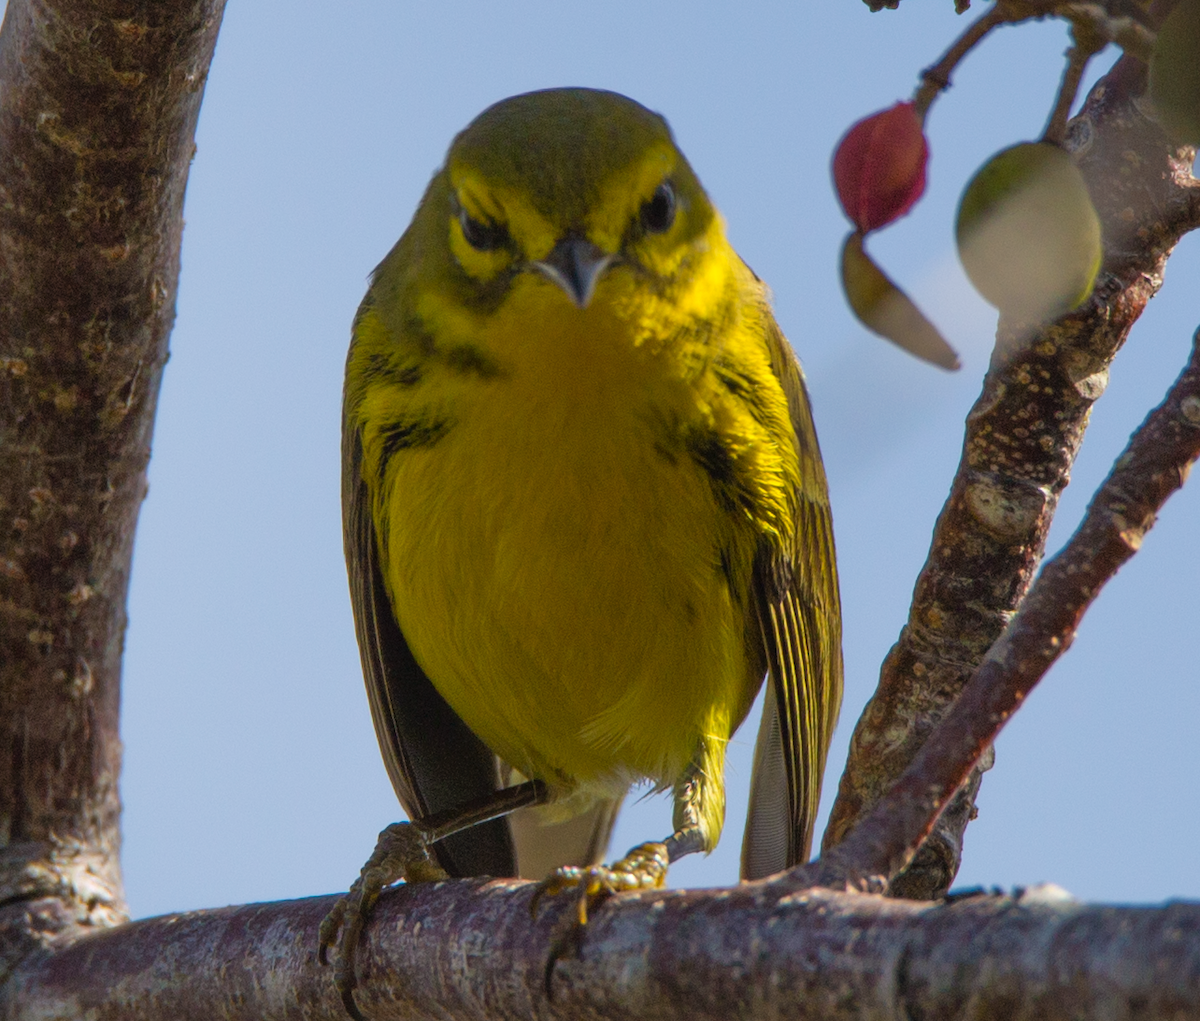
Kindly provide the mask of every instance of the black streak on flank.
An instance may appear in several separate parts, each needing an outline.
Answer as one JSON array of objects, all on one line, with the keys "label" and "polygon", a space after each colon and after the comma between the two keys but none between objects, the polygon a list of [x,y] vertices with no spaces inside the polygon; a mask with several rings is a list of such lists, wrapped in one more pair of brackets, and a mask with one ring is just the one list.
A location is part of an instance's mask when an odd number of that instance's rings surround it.
[{"label": "black streak on flank", "polygon": [[379,381],[407,388],[415,387],[421,380],[421,368],[416,364],[396,365],[387,355],[375,353],[366,358],[363,371],[363,376],[373,382]]},{"label": "black streak on flank", "polygon": [[462,344],[445,350],[442,356],[445,363],[451,370],[462,375],[472,375],[485,380],[495,379],[503,374],[500,366],[480,349],[470,344]]},{"label": "black streak on flank", "polygon": [[718,363],[714,370],[718,382],[734,397],[745,400],[751,392],[751,388],[746,377],[727,366]]},{"label": "black streak on flank", "polygon": [[753,406],[753,400],[757,386],[756,381],[750,376],[722,357],[714,362],[713,369],[715,376],[724,389],[734,397],[749,405]]},{"label": "black streak on flank", "polygon": [[723,444],[719,435],[712,431],[695,431],[687,437],[687,450],[693,461],[708,475],[715,497],[724,509],[731,512],[736,509],[738,502],[738,487],[734,461],[727,447]]},{"label": "black streak on flank", "polygon": [[404,334],[414,342],[422,355],[429,356],[434,356],[437,347],[435,338],[422,319],[416,315],[410,315],[405,318],[404,325]]},{"label": "black streak on flank", "polygon": [[767,417],[761,404],[758,383],[750,376],[723,360],[719,360],[714,363],[713,370],[715,377],[720,385],[746,408],[757,423],[764,426],[768,425]]},{"label": "black streak on flank", "polygon": [[393,370],[388,374],[390,379],[399,386],[405,388],[410,388],[419,384],[422,378],[422,369],[417,365],[406,365]]},{"label": "black streak on flank", "polygon": [[683,451],[682,432],[677,414],[667,409],[651,405],[645,412],[644,419],[652,438],[652,448],[659,458],[673,467],[679,465],[679,454]]},{"label": "black streak on flank", "polygon": [[723,545],[717,549],[718,559],[718,569],[720,574],[724,579],[731,596],[737,605],[744,605],[745,599],[745,587],[743,581],[735,577],[732,552],[727,546]]},{"label": "black streak on flank", "polygon": [[678,459],[675,453],[664,444],[660,442],[654,442],[653,447],[656,454],[669,465],[674,466],[678,466]]},{"label": "black streak on flank", "polygon": [[433,446],[449,431],[450,423],[447,419],[403,421],[392,424],[382,430],[382,447],[381,458],[383,471],[392,457],[401,450]]},{"label": "black streak on flank", "polygon": [[718,551],[719,561],[719,569],[730,589],[734,588],[732,565],[732,555],[730,550],[725,546],[721,546]]},{"label": "black streak on flank", "polygon": [[[430,359],[436,359],[456,374],[473,376],[480,379],[489,380],[503,376],[504,372],[494,359],[474,345],[468,344],[440,347],[434,334],[418,315],[410,315],[405,319],[404,333],[416,346],[420,354]],[[421,369],[418,365],[403,368],[402,373],[411,374],[411,381],[397,380],[403,386],[414,385],[421,380]]]},{"label": "black streak on flank", "polygon": [[417,386],[422,380],[422,368],[416,364],[395,365],[386,355],[375,354],[368,357],[364,374],[367,378],[407,389]]}]

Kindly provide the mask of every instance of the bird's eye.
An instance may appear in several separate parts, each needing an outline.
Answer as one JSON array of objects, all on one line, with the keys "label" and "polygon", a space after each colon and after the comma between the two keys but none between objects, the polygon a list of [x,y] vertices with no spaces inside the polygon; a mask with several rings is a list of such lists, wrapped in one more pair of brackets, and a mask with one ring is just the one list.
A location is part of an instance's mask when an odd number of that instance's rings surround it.
[{"label": "bird's eye", "polygon": [[676,212],[676,199],[674,190],[669,182],[664,182],[658,186],[650,199],[642,206],[640,214],[641,222],[645,230],[650,233],[663,233],[670,229],[674,221]]},{"label": "bird's eye", "polygon": [[469,244],[474,248],[481,251],[492,251],[505,247],[509,241],[509,236],[505,226],[478,221],[469,216],[464,209],[460,213],[460,221],[464,237]]}]

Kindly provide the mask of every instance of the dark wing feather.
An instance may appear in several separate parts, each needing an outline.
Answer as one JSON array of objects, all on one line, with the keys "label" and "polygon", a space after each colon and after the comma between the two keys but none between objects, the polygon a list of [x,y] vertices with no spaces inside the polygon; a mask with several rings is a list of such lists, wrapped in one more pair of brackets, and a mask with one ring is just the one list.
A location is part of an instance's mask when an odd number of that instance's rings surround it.
[{"label": "dark wing feather", "polygon": [[799,363],[772,319],[767,337],[772,367],[786,394],[800,461],[801,483],[797,496],[797,529],[792,554],[767,543],[759,551],[754,570],[754,596],[771,684],[756,745],[749,811],[743,847],[742,877],[761,878],[808,860],[827,751],[840,707],[842,688],[841,621],[831,518],[826,481]]},{"label": "dark wing feather", "polygon": [[[382,577],[367,488],[360,475],[361,443],[356,430],[343,426],[343,530],[353,612],[372,718],[387,770],[399,800],[412,819],[455,808],[499,789],[495,756],[449,707],[417,664],[396,621]],[[434,846],[437,859],[452,876],[515,876],[515,856],[507,822],[500,818],[447,838]]]}]

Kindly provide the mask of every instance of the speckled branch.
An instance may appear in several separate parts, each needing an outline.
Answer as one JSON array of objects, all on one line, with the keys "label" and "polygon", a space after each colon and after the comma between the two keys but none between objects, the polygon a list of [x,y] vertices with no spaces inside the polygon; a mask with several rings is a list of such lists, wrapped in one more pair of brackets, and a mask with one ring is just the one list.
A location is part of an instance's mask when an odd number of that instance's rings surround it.
[{"label": "speckled branch", "polygon": [[119,867],[119,679],[133,534],[145,483],[154,411],[174,313],[184,192],[200,101],[224,0],[9,0],[0,39],[0,979],[20,955],[46,939],[124,920],[125,910]]},{"label": "speckled branch", "polygon": [[1014,618],[976,671],[948,715],[931,734],[905,773],[847,838],[811,868],[825,881],[878,875],[890,880],[905,866],[930,830],[941,806],[946,805],[1005,724],[1050,667],[1072,644],[1079,622],[1104,585],[1137,550],[1164,503],[1182,485],[1200,452],[1200,330],[1196,331],[1190,361],[1162,404],[1140,426],[1091,502],[1081,526],[1060,553],[1047,562]]},{"label": "speckled branch", "polygon": [[[982,393],[968,417],[962,457],[946,503],[936,523],[929,557],[918,579],[907,624],[883,664],[879,687],[859,719],[824,843],[825,850],[837,845],[903,772],[999,636],[1021,602],[1041,560],[1053,515],[1083,437],[1091,407],[1106,387],[1109,364],[1162,279],[1166,258],[1182,234],[1200,225],[1200,183],[1190,175],[1192,150],[1175,151],[1136,103],[1144,87],[1144,65],[1125,57],[1097,84],[1069,128],[1067,143],[1084,174],[1104,229],[1105,260],[1092,298],[1080,309],[1032,334],[1002,320]],[[976,771],[947,810],[910,868],[893,883],[893,893],[916,898],[935,898],[947,889],[960,863],[963,832],[971,816],[980,774]]]},{"label": "speckled branch", "polygon": [[[1017,897],[983,896],[935,905],[827,890],[788,895],[777,880],[729,890],[669,891],[618,897],[593,916],[581,956],[558,961],[546,992],[546,947],[574,905],[558,904],[530,924],[528,883],[461,881],[399,888],[384,895],[358,954],[358,1003],[371,1021],[398,1019],[725,1019],[739,1017],[870,1021],[999,1017],[1045,1021],[1083,1017],[1162,1019],[1200,1016],[1200,904],[1178,904],[1149,908],[1087,906],[1071,900],[1055,888],[1034,888]],[[64,951],[27,962],[0,1011],[10,1021],[161,1021],[345,1020],[328,970],[315,963],[316,930],[333,897],[222,909],[147,920],[84,938]]]}]

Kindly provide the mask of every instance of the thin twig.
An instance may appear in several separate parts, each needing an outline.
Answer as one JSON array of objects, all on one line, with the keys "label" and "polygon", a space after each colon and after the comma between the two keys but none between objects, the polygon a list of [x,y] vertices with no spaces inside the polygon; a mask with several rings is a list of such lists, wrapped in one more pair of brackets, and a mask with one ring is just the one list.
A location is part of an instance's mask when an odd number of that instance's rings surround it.
[{"label": "thin twig", "polygon": [[1072,24],[1074,44],[1067,51],[1067,63],[1063,73],[1055,103],[1043,134],[1043,140],[1061,145],[1065,141],[1068,119],[1087,65],[1093,55],[1107,44],[1107,40],[1085,22],[1081,21]]},{"label": "thin twig", "polygon": [[928,110],[939,93],[949,87],[951,74],[957,65],[975,45],[981,41],[992,29],[1011,20],[1001,4],[995,4],[989,11],[971,24],[958,38],[936,63],[925,69],[921,75],[922,83],[914,93],[913,100],[918,118],[923,122]]},{"label": "thin twig", "polygon": [[1110,14],[1100,3],[1069,3],[1058,8],[1057,12],[1077,24],[1082,23],[1107,42],[1114,42],[1127,53],[1145,62],[1149,62],[1155,40],[1155,32],[1131,16]]},{"label": "thin twig", "polygon": [[1192,463],[1200,456],[1200,328],[1194,336],[1190,361],[1160,406],[1151,413],[1132,438],[1090,504],[1082,524],[1062,551],[1046,564],[1021,607],[966,686],[952,710],[936,728],[900,779],[844,841],[819,861],[795,874],[797,885],[841,885],[849,880],[859,886],[886,884],[909,863],[959,786],[965,781],[1014,711],[1072,641],[1082,617],[1108,579],[1136,552],[1166,499],[1182,486]]}]

